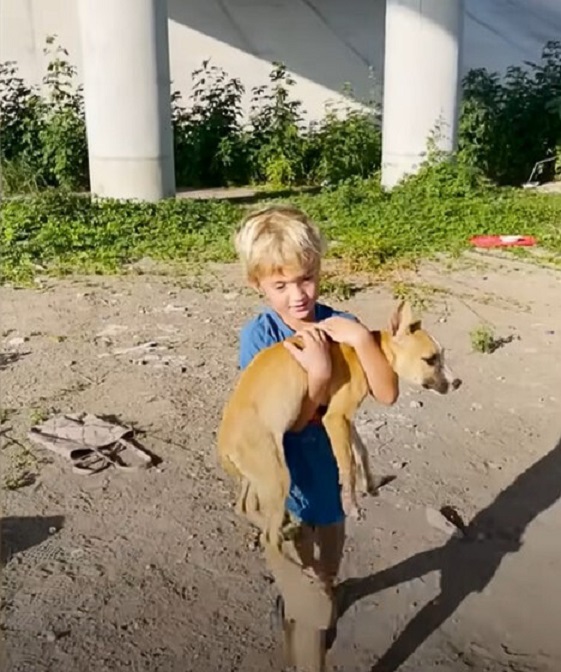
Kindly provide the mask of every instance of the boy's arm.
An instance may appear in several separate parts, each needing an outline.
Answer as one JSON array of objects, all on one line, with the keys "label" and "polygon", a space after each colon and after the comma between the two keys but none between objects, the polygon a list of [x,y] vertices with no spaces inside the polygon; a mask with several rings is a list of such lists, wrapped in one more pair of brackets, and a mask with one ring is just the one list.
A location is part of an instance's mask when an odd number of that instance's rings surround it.
[{"label": "boy's arm", "polygon": [[325,320],[316,326],[325,331],[334,341],[347,344],[354,348],[366,376],[370,392],[378,402],[387,405],[392,405],[397,400],[399,393],[398,377],[393,370],[379,346],[368,329],[358,321],[340,316],[335,316]]},{"label": "boy's arm", "polygon": [[391,367],[381,349],[372,336],[367,330],[366,333],[355,345],[355,351],[366,376],[371,394],[380,404],[391,405],[395,403],[399,395],[399,385],[397,376]]}]

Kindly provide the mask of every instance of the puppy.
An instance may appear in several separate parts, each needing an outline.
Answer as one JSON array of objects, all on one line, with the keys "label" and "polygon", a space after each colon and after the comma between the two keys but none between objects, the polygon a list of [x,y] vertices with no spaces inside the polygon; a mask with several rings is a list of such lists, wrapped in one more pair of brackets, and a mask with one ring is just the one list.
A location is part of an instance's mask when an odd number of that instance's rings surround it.
[{"label": "puppy", "polygon": [[[248,496],[252,498],[251,509],[259,513],[265,541],[280,546],[284,537],[285,502],[289,492],[290,476],[284,459],[283,436],[297,421],[307,390],[307,374],[280,342],[260,352],[242,373],[224,409],[218,436],[219,459],[225,471],[242,482],[241,493],[236,506],[238,513],[248,513]],[[330,346],[332,361],[332,371],[327,409],[322,421],[328,434],[338,467],[343,506],[347,515],[357,514],[356,477],[358,471],[365,492],[373,493],[380,484],[370,471],[366,449],[352,425],[352,418],[369,391],[367,380],[354,350],[349,346],[332,342]],[[413,317],[409,303],[401,302],[392,316],[389,331],[371,331],[397,376],[411,383],[444,394],[460,386],[461,381],[453,376],[445,364],[443,349]],[[289,340],[302,348],[302,339],[294,337]]]}]

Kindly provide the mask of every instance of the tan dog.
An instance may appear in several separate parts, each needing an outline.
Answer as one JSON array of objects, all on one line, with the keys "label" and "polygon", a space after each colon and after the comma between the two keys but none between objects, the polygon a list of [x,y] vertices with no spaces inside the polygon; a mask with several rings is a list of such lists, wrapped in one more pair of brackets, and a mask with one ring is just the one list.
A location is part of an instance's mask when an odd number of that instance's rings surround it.
[{"label": "tan dog", "polygon": [[[283,436],[294,424],[299,416],[307,390],[307,374],[280,342],[261,351],[242,373],[224,411],[218,435],[218,451],[223,468],[231,475],[240,479],[243,487],[236,507],[239,513],[246,513],[248,494],[254,498],[252,508],[259,510],[267,543],[282,544],[282,530],[285,514],[285,502],[289,492],[290,476],[284,459]],[[357,512],[356,475],[358,470],[365,491],[373,493],[377,486],[370,470],[366,450],[351,422],[356,411],[369,392],[367,380],[355,351],[349,346],[332,342],[330,346],[332,361],[332,373],[327,410],[322,420],[329,437],[338,467],[345,513],[350,514]],[[390,331],[371,331],[397,375],[404,380],[442,394],[459,387],[461,381],[453,377],[444,364],[444,354],[437,342],[412,317],[410,305],[401,302],[392,317]],[[302,340],[294,336],[290,340],[301,347]]]}]

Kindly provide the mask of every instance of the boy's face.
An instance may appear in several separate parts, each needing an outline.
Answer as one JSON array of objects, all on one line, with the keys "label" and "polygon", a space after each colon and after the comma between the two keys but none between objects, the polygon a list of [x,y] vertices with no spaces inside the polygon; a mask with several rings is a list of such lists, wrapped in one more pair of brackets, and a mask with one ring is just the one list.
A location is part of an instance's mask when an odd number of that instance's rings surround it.
[{"label": "boy's face", "polygon": [[262,278],[259,283],[259,287],[263,292],[269,304],[284,320],[289,325],[313,319],[315,305],[318,297],[319,285],[319,269],[305,269],[298,272],[287,271]]}]

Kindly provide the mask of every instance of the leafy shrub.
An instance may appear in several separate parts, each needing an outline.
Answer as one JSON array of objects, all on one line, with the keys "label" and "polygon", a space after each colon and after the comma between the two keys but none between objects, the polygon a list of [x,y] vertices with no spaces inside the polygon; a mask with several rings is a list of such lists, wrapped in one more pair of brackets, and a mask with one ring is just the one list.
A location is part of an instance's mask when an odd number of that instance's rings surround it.
[{"label": "leafy shrub", "polygon": [[[556,156],[561,146],[561,42],[548,42],[545,46],[539,63],[526,63],[527,69],[516,67],[509,68],[504,79],[483,69],[471,70],[465,78],[463,85],[463,99],[459,135],[459,154],[462,160],[481,169],[489,178],[500,184],[519,185],[527,180],[536,162]],[[545,178],[553,176],[554,162],[550,162],[550,169]]]},{"label": "leafy shrub", "polygon": [[[324,117],[319,123],[312,126],[309,136],[310,152],[313,158],[309,163],[309,171],[314,182],[336,184],[353,176],[368,177],[381,167],[381,116],[371,103],[364,106],[353,105],[339,102],[326,105],[326,112]],[[351,91],[347,91],[347,96],[352,99]]]},{"label": "leafy shrub", "polygon": [[26,86],[18,75],[14,62],[0,64],[0,119],[2,127],[1,157],[3,165],[4,185],[8,191],[22,190],[18,183],[22,184],[24,191],[37,187],[58,187],[75,190],[88,188],[88,160],[83,96],[80,86],[75,90],[73,80],[77,71],[67,60],[68,52],[60,46],[55,46],[55,37],[48,37],[45,53],[52,56],[43,83],[46,93],[44,98],[34,89]]},{"label": "leafy shrub", "polygon": [[178,185],[196,187],[213,186],[246,183],[248,178],[248,168],[245,141],[241,127],[241,103],[244,87],[238,79],[229,79],[222,69],[211,65],[207,59],[200,69],[193,72],[193,86],[189,99],[192,105],[188,108],[181,106],[181,95],[176,91],[172,96],[172,116],[174,131],[176,178]]},{"label": "leafy shrub", "polygon": [[[177,185],[181,187],[204,187],[266,183],[275,187],[308,184],[341,184],[352,178],[364,178],[375,175],[381,164],[381,135],[379,113],[371,105],[331,104],[320,122],[307,126],[301,102],[292,96],[295,81],[280,62],[274,64],[267,84],[252,89],[249,117],[245,124],[242,116],[243,84],[206,60],[193,75],[193,86],[185,105],[177,91],[171,98]],[[527,180],[535,162],[551,157],[557,159],[546,164],[542,180],[561,172],[561,42],[547,43],[539,63],[509,69],[504,79],[485,70],[472,70],[465,78],[459,137],[458,161],[478,171],[497,184],[517,185]],[[82,88],[74,86],[75,69],[69,62],[68,53],[49,37],[46,52],[52,56],[44,80],[45,94],[25,84],[13,63],[0,64],[0,104],[2,179],[5,192],[26,193],[53,186],[78,191],[88,189],[88,160]],[[446,170],[441,179],[451,179]]]}]

